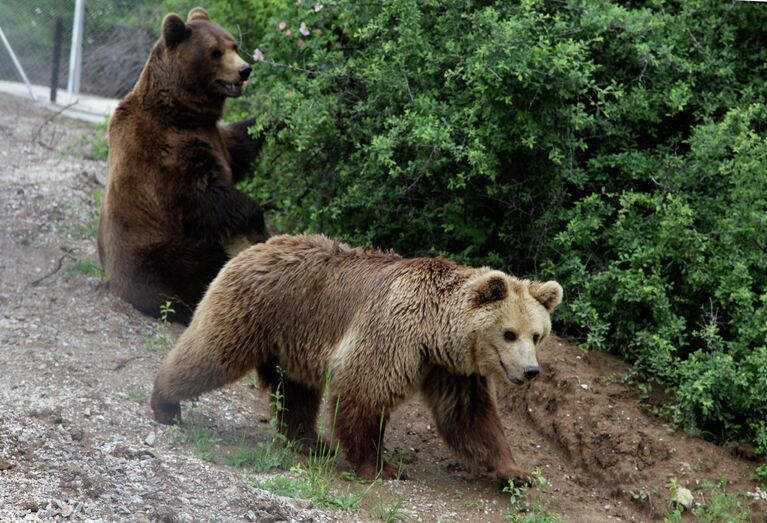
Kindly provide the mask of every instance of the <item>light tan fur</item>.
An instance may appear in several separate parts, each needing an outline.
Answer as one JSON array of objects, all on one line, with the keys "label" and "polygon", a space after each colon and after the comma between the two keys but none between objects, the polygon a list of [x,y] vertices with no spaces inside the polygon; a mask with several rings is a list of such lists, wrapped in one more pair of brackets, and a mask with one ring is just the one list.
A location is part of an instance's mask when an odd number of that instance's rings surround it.
[{"label": "light tan fur", "polygon": [[[383,466],[384,477],[392,477],[397,471],[380,461],[382,429],[390,412],[404,399],[420,391],[431,406],[443,436],[457,453],[507,479],[524,477],[513,460],[496,411],[492,380],[507,379],[520,383],[528,367],[536,365],[535,348],[551,330],[549,314],[561,300],[563,290],[556,282],[530,283],[487,268],[467,268],[440,258],[404,259],[395,254],[353,248],[321,236],[278,236],[246,250],[223,267],[200,303],[189,326],[163,364],[156,379],[151,403],[158,421],[169,423],[180,417],[179,402],[231,382],[256,368],[265,387],[277,387],[276,365],[281,368],[286,406],[286,433],[300,443],[313,443],[317,408],[328,371],[332,378],[329,389],[331,408],[337,408],[335,434],[360,476],[371,477]],[[516,339],[510,343],[503,335],[513,329]]]}]

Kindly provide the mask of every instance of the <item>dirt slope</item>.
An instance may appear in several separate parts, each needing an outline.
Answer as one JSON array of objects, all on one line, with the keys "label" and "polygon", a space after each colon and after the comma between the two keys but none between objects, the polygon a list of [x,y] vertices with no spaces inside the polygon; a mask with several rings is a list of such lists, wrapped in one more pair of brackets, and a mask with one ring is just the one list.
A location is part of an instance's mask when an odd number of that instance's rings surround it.
[{"label": "dirt slope", "polygon": [[[427,410],[416,399],[395,412],[387,433],[387,449],[405,463],[410,480],[372,487],[354,512],[311,509],[311,504],[278,497],[253,484],[284,473],[258,475],[223,464],[204,461],[174,430],[153,423],[146,401],[155,371],[168,348],[162,327],[112,296],[88,260],[96,260],[91,198],[105,172],[105,163],[83,159],[83,125],[46,113],[28,102],[0,95],[0,521],[59,519],[105,521],[370,521],[381,516],[376,504],[401,504],[396,514],[408,521],[504,522],[511,504],[493,481],[456,461],[437,435]],[[564,521],[644,521],[661,519],[668,506],[667,481],[674,476],[685,486],[727,475],[736,490],[755,490],[747,478],[756,464],[735,457],[721,448],[681,434],[637,406],[638,393],[609,379],[628,369],[620,360],[601,354],[587,354],[555,338],[541,350],[542,375],[526,387],[501,386],[499,400],[510,442],[521,467],[540,467],[551,487],[540,494],[548,510],[559,513]],[[244,383],[207,395],[186,411],[188,425],[203,428],[221,439],[252,447],[274,435],[268,424],[268,399]],[[335,485],[341,490],[368,489],[338,476]],[[751,501],[759,519],[763,520],[766,502]],[[182,330],[174,326],[168,331],[170,343]],[[704,502],[707,491],[696,491],[697,501]]]}]

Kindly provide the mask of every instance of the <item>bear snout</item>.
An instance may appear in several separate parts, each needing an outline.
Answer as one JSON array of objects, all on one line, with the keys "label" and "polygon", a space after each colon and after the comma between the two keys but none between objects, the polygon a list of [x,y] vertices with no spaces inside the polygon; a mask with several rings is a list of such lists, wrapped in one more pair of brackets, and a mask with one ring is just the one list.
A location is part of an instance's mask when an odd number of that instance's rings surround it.
[{"label": "bear snout", "polygon": [[252,67],[251,66],[246,64],[239,69],[239,74],[240,78],[244,81],[248,79],[252,71]]},{"label": "bear snout", "polygon": [[524,377],[528,380],[532,380],[534,378],[539,374],[540,370],[538,366],[525,366],[523,370]]}]

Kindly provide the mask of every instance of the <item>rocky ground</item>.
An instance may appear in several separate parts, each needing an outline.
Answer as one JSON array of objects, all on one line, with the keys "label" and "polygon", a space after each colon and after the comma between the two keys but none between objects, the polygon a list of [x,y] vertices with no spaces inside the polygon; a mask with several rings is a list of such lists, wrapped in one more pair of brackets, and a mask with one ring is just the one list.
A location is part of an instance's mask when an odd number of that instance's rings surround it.
[{"label": "rocky ground", "polygon": [[[257,390],[251,378],[186,406],[186,426],[178,430],[154,423],[146,401],[155,371],[182,328],[146,318],[110,294],[99,270],[95,249],[95,200],[103,189],[105,162],[88,158],[91,128],[48,112],[27,101],[0,95],[0,521],[70,520],[75,521],[383,521],[508,522],[510,511],[526,508],[536,515],[576,522],[663,520],[676,485],[689,488],[699,508],[729,499],[726,513],[733,521],[739,510],[750,509],[752,521],[765,521],[767,497],[749,477],[757,465],[743,448],[737,453],[685,435],[650,413],[638,391],[620,382],[628,367],[616,358],[596,353],[587,354],[561,340],[554,338],[541,349],[542,376],[525,387],[501,387],[499,401],[508,436],[520,466],[539,469],[548,483],[521,494],[517,502],[483,474],[457,462],[440,440],[427,411],[416,399],[395,413],[387,432],[387,450],[404,464],[410,479],[369,485],[343,474],[347,464],[340,457],[318,481],[316,466],[275,448],[268,398]],[[270,491],[313,498],[309,501],[275,495]],[[723,477],[729,478],[726,490],[713,486]]]}]

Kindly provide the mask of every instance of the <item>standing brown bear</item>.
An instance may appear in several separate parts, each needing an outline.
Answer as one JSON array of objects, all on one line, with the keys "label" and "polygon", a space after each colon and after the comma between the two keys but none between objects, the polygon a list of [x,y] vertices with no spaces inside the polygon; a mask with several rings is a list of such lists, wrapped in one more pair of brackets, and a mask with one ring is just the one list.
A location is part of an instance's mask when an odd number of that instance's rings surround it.
[{"label": "standing brown bear", "polygon": [[441,435],[457,454],[505,479],[524,479],[528,476],[515,464],[495,404],[494,380],[508,380],[519,386],[539,373],[535,350],[551,330],[550,313],[562,300],[562,287],[553,281],[543,283],[518,280],[499,271],[464,267],[440,258],[404,259],[391,253],[351,248],[321,236],[277,236],[240,254],[223,268],[201,301],[190,324],[164,362],[155,380],[151,403],[157,421],[170,424],[180,418],[179,401],[225,385],[256,368],[262,385],[274,391],[281,383],[284,395],[283,427],[287,436],[305,448],[316,442],[316,419],[327,375],[331,409],[336,409],[334,433],[360,477],[371,478],[382,468],[384,478],[396,477],[396,467],[381,462],[385,424],[393,408],[419,391],[432,410]]},{"label": "standing brown bear", "polygon": [[248,135],[249,120],[222,127],[218,125],[226,98],[239,96],[252,68],[238,55],[236,42],[229,32],[211,21],[205,9],[195,8],[189,12],[186,23],[176,14],[168,14],[163,21],[161,38],[154,46],[134,90],[118,105],[109,126],[108,182],[101,210],[98,238],[99,255],[111,288],[140,311],[156,317],[165,301],[173,300],[175,312],[170,319],[187,323],[207,286],[230,257],[252,243],[264,241],[268,237],[261,208],[255,201],[232,186],[247,172],[262,144]]}]

